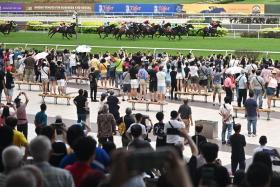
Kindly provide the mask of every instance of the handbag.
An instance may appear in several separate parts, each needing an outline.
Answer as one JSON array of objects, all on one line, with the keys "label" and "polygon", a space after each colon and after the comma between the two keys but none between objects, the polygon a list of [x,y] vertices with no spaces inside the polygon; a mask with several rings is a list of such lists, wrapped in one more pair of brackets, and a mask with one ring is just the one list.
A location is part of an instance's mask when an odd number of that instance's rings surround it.
[{"label": "handbag", "polygon": [[126,126],[124,121],[124,117],[123,116],[122,121],[118,126],[118,131],[121,136],[125,134],[126,130]]}]

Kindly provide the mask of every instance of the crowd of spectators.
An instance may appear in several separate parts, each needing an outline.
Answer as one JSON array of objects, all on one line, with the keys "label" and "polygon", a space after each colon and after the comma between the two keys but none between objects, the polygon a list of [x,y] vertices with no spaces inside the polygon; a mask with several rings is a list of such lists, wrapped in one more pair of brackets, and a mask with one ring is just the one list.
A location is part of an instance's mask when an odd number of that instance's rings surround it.
[{"label": "crowd of spectators", "polygon": [[[260,136],[260,147],[255,150],[253,161],[245,172],[246,163],[245,156],[246,137],[240,133],[242,125],[234,123],[232,115],[234,95],[234,89],[237,95],[237,105],[246,107],[246,115],[248,122],[248,137],[256,136],[256,123],[262,104],[262,99],[265,93],[268,99],[267,108],[271,108],[271,100],[273,96],[279,94],[279,62],[265,59],[258,66],[255,60],[243,58],[239,59],[232,56],[212,55],[208,57],[195,57],[191,54],[171,56],[166,53],[159,54],[143,53],[130,54],[122,50],[112,54],[108,53],[91,55],[86,53],[78,54],[65,49],[62,53],[51,49],[45,59],[36,59],[36,51],[23,51],[19,49],[5,49],[1,46],[0,50],[1,76],[1,85],[7,97],[7,103],[4,107],[1,117],[0,132],[0,186],[12,187],[16,186],[29,187],[88,187],[101,186],[128,187],[132,186],[141,187],[152,185],[157,186],[187,187],[198,186],[224,187],[232,185],[243,187],[264,187],[280,185],[279,174],[272,170],[273,159],[279,156],[278,152],[266,146],[268,139],[264,136]],[[88,108],[87,91],[80,89],[78,96],[73,99],[77,109],[77,124],[65,124],[59,115],[54,123],[50,123],[46,114],[47,106],[43,103],[34,119],[37,136],[28,142],[28,124],[26,110],[29,100],[26,92],[21,92],[14,100],[13,96],[14,78],[21,80],[23,76],[26,81],[41,81],[45,84],[44,93],[57,94],[56,85],[60,94],[66,94],[66,82],[72,75],[89,78],[90,86],[90,97],[92,101],[97,101],[96,94],[99,83],[104,86],[121,88],[128,95],[128,99],[143,100],[151,99],[152,101],[163,102],[166,98],[166,92],[171,99],[178,99],[174,91],[203,92],[214,92],[213,99],[215,105],[215,93],[218,97],[220,107],[219,112],[223,120],[222,143],[231,145],[231,173],[226,169],[218,158],[219,146],[215,143],[210,143],[202,134],[203,126],[197,125],[195,129],[196,133],[192,138],[189,134],[189,128],[193,125],[192,112],[187,100],[176,110],[171,111],[170,116],[166,116],[161,112],[156,113],[157,123],[151,126],[149,117],[139,113],[133,114],[131,108],[126,108],[125,115],[119,114],[119,100],[112,91],[108,94],[102,94],[100,99],[97,120],[97,141],[91,135],[91,129],[89,125],[82,123],[88,120],[90,112]],[[117,134],[117,128],[122,125],[124,129],[121,135],[123,149],[117,148],[113,137]],[[152,147],[148,136],[152,131],[156,138],[156,148]],[[186,155],[182,152],[188,145],[191,150],[191,155]],[[221,92],[223,88],[227,94],[222,105]],[[135,157],[139,160],[131,162]],[[230,134],[233,128],[235,134]],[[224,136],[228,130],[228,137]],[[24,96],[25,102],[21,101]],[[149,89],[150,96],[147,95]],[[241,69],[237,71],[240,65]]]}]

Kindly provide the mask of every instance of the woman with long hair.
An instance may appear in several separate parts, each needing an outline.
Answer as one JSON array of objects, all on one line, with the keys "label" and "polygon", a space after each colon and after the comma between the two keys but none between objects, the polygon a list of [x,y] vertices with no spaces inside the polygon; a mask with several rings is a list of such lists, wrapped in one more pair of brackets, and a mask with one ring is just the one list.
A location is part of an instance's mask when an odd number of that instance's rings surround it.
[{"label": "woman with long hair", "polygon": [[[85,122],[88,127],[90,127],[90,111],[88,99],[85,104],[86,116],[86,121]],[[88,96],[88,91],[86,90],[85,89],[83,95],[87,100]]]},{"label": "woman with long hair", "polygon": [[275,94],[276,89],[278,85],[277,83],[276,76],[277,72],[274,70],[273,69],[271,76],[269,78],[266,92],[267,94],[267,105],[269,109],[271,106],[271,102],[272,98]]},{"label": "woman with long hair", "polygon": [[5,121],[9,116],[15,116],[16,112],[15,113],[16,109],[14,105],[11,105],[12,109],[13,107],[14,112],[10,112],[10,106],[3,106],[2,115],[1,113],[0,122],[0,126],[2,126],[6,124]]}]

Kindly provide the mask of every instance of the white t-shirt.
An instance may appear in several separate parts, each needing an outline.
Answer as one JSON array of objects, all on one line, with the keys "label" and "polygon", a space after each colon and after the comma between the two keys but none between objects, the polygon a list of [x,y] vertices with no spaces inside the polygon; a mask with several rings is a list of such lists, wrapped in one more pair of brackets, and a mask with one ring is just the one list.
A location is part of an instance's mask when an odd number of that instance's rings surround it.
[{"label": "white t-shirt", "polygon": [[158,86],[166,86],[166,80],[165,82],[166,74],[166,73],[162,71],[158,71],[160,72],[157,72],[156,77],[157,75],[157,80],[158,82],[157,81]]},{"label": "white t-shirt", "polygon": [[[176,120],[171,120],[165,124],[164,127],[164,133],[167,134],[167,129],[172,128],[170,124],[171,123],[173,127],[173,128],[180,129],[185,128],[185,126],[183,122]],[[176,144],[178,143],[183,142],[183,138],[181,136],[177,135],[167,135],[166,138],[166,143],[172,144]]]},{"label": "white t-shirt", "polygon": [[145,135],[147,134],[146,128],[143,124],[139,123],[133,123],[133,125],[132,123],[128,129],[127,128],[127,133],[131,134],[131,127],[135,125],[140,125],[142,129],[142,133],[140,134]]},{"label": "white t-shirt", "polygon": [[236,80],[237,84],[239,89],[246,89],[247,87],[247,79],[245,75],[243,74],[242,74],[238,76]]},{"label": "white t-shirt", "polygon": [[75,54],[71,54],[69,57],[70,65],[70,67],[76,66],[76,55]]},{"label": "white t-shirt", "polygon": [[[233,106],[230,104],[227,103],[222,105],[221,106],[219,110],[220,113],[227,118],[227,116],[231,115],[232,116],[233,114]],[[231,122],[231,118],[233,117],[231,117],[226,121],[224,122],[229,123]]]},{"label": "white t-shirt", "polygon": [[41,78],[44,79],[48,79],[49,67],[45,66],[41,69]]},{"label": "white t-shirt", "polygon": [[189,72],[191,77],[196,76],[198,76],[198,67],[196,66],[189,66],[189,68],[190,72]]}]

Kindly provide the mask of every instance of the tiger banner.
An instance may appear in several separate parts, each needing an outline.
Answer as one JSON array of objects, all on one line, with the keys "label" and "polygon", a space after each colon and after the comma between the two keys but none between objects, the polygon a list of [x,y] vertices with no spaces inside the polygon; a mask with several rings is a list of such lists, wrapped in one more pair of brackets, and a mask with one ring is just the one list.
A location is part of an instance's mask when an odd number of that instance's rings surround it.
[{"label": "tiger banner", "polygon": [[188,14],[202,14],[200,13],[209,14],[248,14],[246,15],[252,14],[256,15],[260,14],[264,14],[264,10],[265,8],[264,4],[183,4],[183,11],[184,11]]}]

